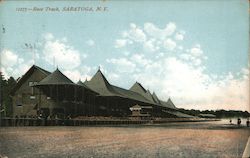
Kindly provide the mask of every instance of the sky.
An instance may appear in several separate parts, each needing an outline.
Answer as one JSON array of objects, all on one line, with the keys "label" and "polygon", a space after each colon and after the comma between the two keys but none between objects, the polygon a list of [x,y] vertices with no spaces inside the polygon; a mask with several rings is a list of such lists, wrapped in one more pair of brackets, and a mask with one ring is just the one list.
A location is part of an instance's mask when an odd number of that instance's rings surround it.
[{"label": "sky", "polygon": [[249,100],[249,5],[247,0],[205,0],[199,1],[195,0],[161,1],[135,1],[125,0],[119,1],[98,0],[94,1],[10,1],[1,1],[0,6],[0,24],[1,28],[0,37],[1,71],[7,78],[11,76],[15,78],[20,77],[34,64],[53,72],[57,67],[74,82],[91,78],[96,72],[100,68],[111,84],[128,89],[137,81],[141,83],[145,88],[157,94],[159,98],[166,100],[170,97],[177,107],[186,109],[215,110],[219,109],[246,110],[250,111]]}]

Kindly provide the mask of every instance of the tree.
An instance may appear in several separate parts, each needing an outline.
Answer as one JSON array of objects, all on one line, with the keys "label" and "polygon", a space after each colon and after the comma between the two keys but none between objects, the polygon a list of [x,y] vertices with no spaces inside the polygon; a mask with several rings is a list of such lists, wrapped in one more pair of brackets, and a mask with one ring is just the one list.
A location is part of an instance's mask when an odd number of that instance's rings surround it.
[{"label": "tree", "polygon": [[1,88],[0,95],[0,104],[1,102],[0,111],[1,112],[0,116],[11,116],[13,111],[12,106],[12,99],[10,95],[10,93],[12,89],[16,84],[16,80],[12,77],[10,77],[7,81],[5,78],[3,74],[1,72],[0,77],[0,84]]},{"label": "tree", "polygon": [[7,85],[7,82],[4,77],[1,71],[0,73],[0,116],[2,116],[6,114],[5,109],[5,105],[4,101],[5,95],[4,95],[5,93],[5,89]]}]

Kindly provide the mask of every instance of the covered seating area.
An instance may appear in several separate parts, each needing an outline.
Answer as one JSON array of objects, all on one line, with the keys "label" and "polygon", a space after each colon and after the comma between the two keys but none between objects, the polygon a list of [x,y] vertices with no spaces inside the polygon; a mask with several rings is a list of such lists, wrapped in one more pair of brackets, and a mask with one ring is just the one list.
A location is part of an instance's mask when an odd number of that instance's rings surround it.
[{"label": "covered seating area", "polygon": [[38,112],[44,117],[55,117],[59,115],[64,115],[64,117],[68,116],[89,115],[94,115],[95,111],[94,103],[95,99],[96,93],[89,89],[85,86],[74,83],[61,72],[57,68],[56,70],[38,83],[33,86],[40,90],[39,97],[39,102],[37,108]]}]

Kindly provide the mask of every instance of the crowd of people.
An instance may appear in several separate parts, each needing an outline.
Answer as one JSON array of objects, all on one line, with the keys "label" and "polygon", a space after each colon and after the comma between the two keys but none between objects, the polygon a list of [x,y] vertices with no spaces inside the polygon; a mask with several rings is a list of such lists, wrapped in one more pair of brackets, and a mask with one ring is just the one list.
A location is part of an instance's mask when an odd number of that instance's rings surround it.
[{"label": "crowd of people", "polygon": [[[249,118],[247,118],[246,125],[248,128],[250,126],[250,122]],[[241,124],[241,119],[239,117],[237,120],[237,125],[240,126]],[[229,122],[230,122],[231,125],[232,123],[232,119],[231,118]]]}]

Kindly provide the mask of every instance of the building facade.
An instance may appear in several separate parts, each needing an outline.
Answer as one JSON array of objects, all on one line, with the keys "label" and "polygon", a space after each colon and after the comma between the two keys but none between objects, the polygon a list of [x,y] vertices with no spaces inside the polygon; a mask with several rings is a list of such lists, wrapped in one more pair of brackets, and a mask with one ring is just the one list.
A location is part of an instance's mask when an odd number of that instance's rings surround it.
[{"label": "building facade", "polygon": [[[13,89],[11,94],[13,99],[13,117],[59,117],[57,116],[64,118],[68,116],[72,117],[85,116],[103,116],[126,117],[133,117],[138,112],[142,115],[146,114],[155,117],[172,117],[187,116],[185,115],[179,115],[180,113],[169,97],[167,102],[160,100],[155,93],[152,94],[149,90],[145,90],[141,84],[137,82],[129,89],[126,89],[110,84],[101,71],[99,69],[96,73],[89,81],[74,83],[58,69],[51,73],[37,66],[33,65],[21,78]],[[136,110],[135,104],[142,110]],[[131,107],[135,109],[131,111]]]}]

